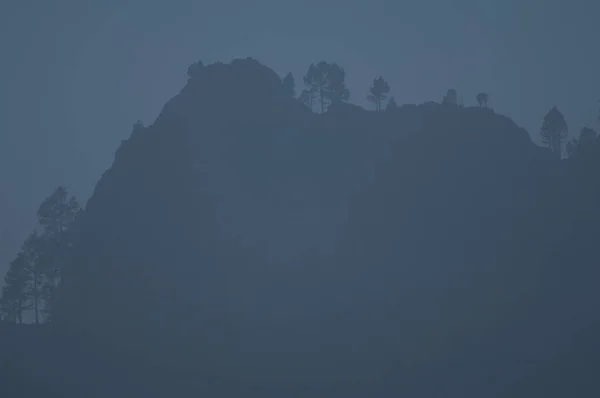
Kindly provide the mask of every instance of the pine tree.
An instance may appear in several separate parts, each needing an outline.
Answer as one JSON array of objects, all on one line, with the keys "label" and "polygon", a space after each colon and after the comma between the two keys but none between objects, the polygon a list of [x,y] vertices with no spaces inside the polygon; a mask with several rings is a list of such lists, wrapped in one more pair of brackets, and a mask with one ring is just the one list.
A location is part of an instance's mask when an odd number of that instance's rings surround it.
[{"label": "pine tree", "polygon": [[478,95],[477,93],[476,99],[478,103],[479,107],[487,108],[488,107],[489,95],[486,93],[479,93]]},{"label": "pine tree", "polygon": [[27,291],[26,291],[29,280],[29,275],[26,268],[26,259],[21,251],[11,263],[4,279],[5,284],[2,289],[2,294],[0,300],[0,309],[3,321],[13,323],[23,323],[23,312],[28,309]]},{"label": "pine tree", "polygon": [[292,74],[291,73],[287,73],[282,82],[286,95],[290,96],[291,97],[295,97],[295,81]]},{"label": "pine tree", "polygon": [[369,94],[367,95],[367,99],[375,104],[376,108],[376,111],[380,111],[382,102],[386,99],[388,94],[390,90],[390,84],[386,81],[381,76],[374,79],[372,85],[369,90]]},{"label": "pine tree", "polygon": [[399,107],[395,100],[395,99],[392,95],[388,101],[385,111],[392,111],[398,109]]},{"label": "pine tree", "polygon": [[22,246],[20,254],[24,262],[24,268],[27,275],[27,284],[25,290],[25,294],[31,310],[32,310],[35,324],[39,324],[43,298],[45,277],[43,272],[41,259],[43,246],[41,237],[34,230],[27,238]]},{"label": "pine tree", "polygon": [[330,64],[324,61],[322,61],[317,64],[311,64],[303,80],[306,86],[303,96],[307,99],[311,99],[315,98],[319,100],[321,114],[323,113],[331,103],[334,103],[348,100],[350,94],[345,84],[345,72],[343,68],[334,63]]},{"label": "pine tree", "polygon": [[326,104],[325,103],[325,92],[327,85],[327,80],[328,64],[323,61],[315,65],[316,64],[311,64],[304,78],[304,82],[307,87],[306,91],[317,98],[319,100],[321,113],[325,111]]},{"label": "pine tree", "polygon": [[44,276],[44,311],[47,317],[51,316],[52,309],[58,299],[59,289],[67,275],[65,268],[69,262],[69,258],[72,245],[72,235],[68,232],[80,210],[79,204],[74,196],[70,196],[67,190],[60,185],[51,195],[42,202],[37,213],[39,223],[42,228],[40,244],[40,260]]},{"label": "pine tree", "polygon": [[458,105],[458,100],[457,91],[454,89],[449,89],[446,94],[443,98],[442,102],[443,104]]},{"label": "pine tree", "polygon": [[545,116],[540,133],[544,144],[548,145],[549,149],[560,159],[562,156],[562,144],[568,134],[568,127],[563,115],[555,106]]},{"label": "pine tree", "polygon": [[343,102],[348,101],[350,95],[349,91],[346,86],[345,81],[345,70],[341,67],[334,63],[330,64],[327,76],[328,80],[328,84],[325,91],[325,97],[329,104]]},{"label": "pine tree", "polygon": [[568,157],[573,156],[577,152],[581,150],[585,150],[591,147],[595,141],[597,137],[596,131],[588,127],[584,127],[581,131],[579,137],[575,137],[568,141],[566,147],[566,152]]}]

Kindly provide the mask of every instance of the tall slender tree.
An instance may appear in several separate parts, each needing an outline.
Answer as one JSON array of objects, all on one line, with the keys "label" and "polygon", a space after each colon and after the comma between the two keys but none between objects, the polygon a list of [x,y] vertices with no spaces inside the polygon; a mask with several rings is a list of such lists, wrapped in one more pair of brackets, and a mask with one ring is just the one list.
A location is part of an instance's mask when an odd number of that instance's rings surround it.
[{"label": "tall slender tree", "polygon": [[540,133],[542,137],[542,142],[547,145],[552,152],[560,159],[562,156],[562,145],[568,134],[568,126],[562,113],[554,106],[545,116]]},{"label": "tall slender tree", "polygon": [[23,244],[21,249],[21,253],[27,275],[27,284],[25,290],[26,297],[30,305],[29,306],[33,312],[33,317],[35,324],[39,324],[43,298],[45,277],[43,272],[41,259],[42,239],[35,230],[27,238]]},{"label": "tall slender tree", "polygon": [[2,289],[2,294],[0,300],[0,309],[3,321],[12,323],[23,323],[23,317],[24,311],[28,309],[27,288],[29,281],[29,275],[26,266],[26,259],[21,251],[14,260],[10,264],[6,275],[4,279],[5,284]]},{"label": "tall slender tree", "polygon": [[72,248],[72,235],[70,229],[80,211],[79,204],[75,197],[70,195],[65,187],[59,186],[52,194],[43,201],[38,210],[38,220],[42,230],[40,248],[40,260],[44,276],[44,312],[48,318],[60,293],[59,289],[67,275],[65,267],[70,264],[69,259]]},{"label": "tall slender tree", "polygon": [[327,77],[328,79],[328,84],[325,91],[325,97],[329,104],[343,102],[348,101],[350,95],[349,91],[346,86],[345,82],[345,78],[346,74],[344,68],[334,63],[329,65]]},{"label": "tall slender tree", "polygon": [[367,99],[375,104],[376,111],[380,111],[382,107],[382,103],[387,97],[389,93],[390,89],[390,84],[380,76],[373,79],[372,85],[369,89],[369,94],[367,95]]},{"label": "tall slender tree", "polygon": [[285,77],[283,78],[282,83],[285,91],[287,95],[291,97],[295,97],[295,81],[293,76],[291,73],[287,73]]},{"label": "tall slender tree", "polygon": [[328,65],[330,65],[323,61],[319,63],[310,65],[306,74],[303,79],[306,86],[305,94],[307,93],[319,100],[321,113],[325,112],[325,92],[327,84],[327,77]]},{"label": "tall slender tree", "polygon": [[306,86],[304,96],[310,98],[315,98],[319,101],[321,114],[323,113],[331,103],[349,100],[349,92],[345,84],[345,72],[343,68],[334,63],[329,63],[322,61],[317,64],[311,64],[303,80]]},{"label": "tall slender tree", "polygon": [[36,230],[29,235],[22,245],[16,258],[11,263],[5,278],[5,282],[0,299],[0,315],[3,320],[19,323],[23,322],[23,313],[27,310],[33,310],[33,319],[36,324],[41,323],[43,313],[48,321],[70,265],[72,269],[72,251],[78,232],[73,228],[76,219],[80,218],[82,212],[74,196],[70,196],[64,187],[58,187],[50,196],[43,201],[38,210],[38,220],[41,227],[41,233]]}]

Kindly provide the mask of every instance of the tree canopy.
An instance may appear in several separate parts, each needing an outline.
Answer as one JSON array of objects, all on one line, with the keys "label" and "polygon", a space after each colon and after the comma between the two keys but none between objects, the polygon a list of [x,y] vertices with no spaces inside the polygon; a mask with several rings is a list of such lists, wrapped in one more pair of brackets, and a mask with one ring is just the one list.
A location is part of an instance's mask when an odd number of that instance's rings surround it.
[{"label": "tree canopy", "polygon": [[1,299],[2,303],[1,310],[3,319],[13,322],[22,322],[24,313],[31,310],[34,323],[41,323],[43,314],[46,322],[52,318],[52,308],[58,300],[59,288],[62,282],[72,247],[72,236],[70,229],[81,210],[75,196],[70,196],[66,188],[60,186],[40,204],[37,214],[38,218],[38,229],[34,230],[26,239],[16,257],[11,263],[6,277]]},{"label": "tree canopy", "polygon": [[321,113],[325,112],[328,106],[333,103],[347,101],[350,94],[345,83],[345,70],[337,64],[323,61],[310,65],[306,74],[303,79],[306,87],[305,91],[303,91],[302,96],[304,102],[312,105],[313,98],[317,99],[319,103]]},{"label": "tree canopy", "polygon": [[542,137],[542,142],[547,145],[554,155],[560,158],[562,155],[562,145],[568,134],[568,126],[562,113],[554,106],[545,116],[542,125],[540,133]]},{"label": "tree canopy", "polygon": [[482,93],[484,92],[477,94],[476,99],[477,102],[480,107],[488,108],[489,95],[486,93]]},{"label": "tree canopy", "polygon": [[367,99],[375,104],[376,110],[380,111],[382,107],[382,103],[387,97],[390,91],[390,87],[389,83],[380,76],[374,79],[372,84],[369,90],[369,94],[367,95]]}]

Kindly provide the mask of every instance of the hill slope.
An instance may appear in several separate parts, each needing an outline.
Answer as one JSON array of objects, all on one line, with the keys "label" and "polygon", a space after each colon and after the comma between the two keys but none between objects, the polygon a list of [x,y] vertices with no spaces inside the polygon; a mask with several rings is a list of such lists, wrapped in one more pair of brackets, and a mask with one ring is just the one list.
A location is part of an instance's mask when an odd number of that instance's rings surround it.
[{"label": "hill slope", "polygon": [[[593,191],[594,182],[573,181],[576,172],[589,175],[594,156],[578,161],[585,166],[554,160],[509,119],[484,109],[435,104],[408,105],[389,112],[376,113],[341,104],[318,116],[287,95],[275,72],[248,58],[227,64],[200,65],[180,94],[168,102],[152,126],[138,126],[116,152],[114,164],[102,177],[88,205],[79,248],[80,281],[72,293],[67,326],[100,348],[96,355],[122,367],[133,387],[144,384],[159,397],[159,390],[210,391],[217,396],[254,392],[270,396],[357,396],[405,393],[413,396],[530,394],[544,389],[547,379],[534,379],[536,366],[558,367],[570,341],[582,327],[594,327],[597,317],[585,308],[564,328],[577,299],[565,304],[594,271],[572,278],[569,290],[556,294],[561,272],[576,274],[577,264],[563,262],[573,245],[566,238],[578,213],[571,210],[581,195]],[[595,297],[588,283],[583,298]]]}]

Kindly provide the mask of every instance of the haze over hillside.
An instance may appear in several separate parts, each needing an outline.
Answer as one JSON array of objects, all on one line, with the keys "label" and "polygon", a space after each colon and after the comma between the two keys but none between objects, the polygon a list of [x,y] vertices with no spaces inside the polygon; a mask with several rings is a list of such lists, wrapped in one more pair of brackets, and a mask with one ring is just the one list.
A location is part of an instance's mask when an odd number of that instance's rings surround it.
[{"label": "haze over hillside", "polygon": [[198,58],[208,63],[252,55],[283,76],[289,70],[298,78],[304,74],[309,63],[325,59],[345,65],[352,103],[370,107],[365,97],[371,78],[381,74],[390,82],[398,104],[439,101],[447,88],[455,87],[466,105],[474,105],[477,92],[490,92],[492,108],[510,117],[537,139],[542,117],[555,104],[577,132],[581,125],[595,126],[598,102],[600,59],[597,49],[599,3],[587,0],[510,1],[471,0],[411,2],[322,0],[318,2],[286,2],[258,0],[252,2],[177,0],[162,2],[139,0],[90,2],[29,0],[7,2],[0,15],[0,46],[3,50],[3,61],[0,65],[0,180],[4,186],[0,201],[0,273],[4,273],[35,221],[36,206],[58,185],[65,185],[85,203],[102,172],[111,165],[114,150],[129,134],[130,124],[140,119],[148,125],[155,119],[165,100],[177,92],[186,79],[184,66]]},{"label": "haze over hillside", "polygon": [[[238,395],[352,397],[381,396],[560,397],[586,386],[583,396],[594,396],[593,374],[600,352],[593,336],[598,332],[596,249],[600,213],[597,177],[600,145],[595,133],[570,142],[561,136],[565,121],[558,109],[549,109],[544,127],[549,148],[534,145],[528,133],[508,118],[494,112],[482,98],[478,106],[462,107],[453,89],[441,101],[414,105],[390,105],[374,79],[371,99],[380,111],[368,111],[348,103],[344,69],[334,63],[314,63],[303,78],[282,77],[253,59],[239,59],[227,64],[191,64],[184,89],[166,103],[154,124],[138,124],[117,149],[113,164],[101,177],[83,212],[66,191],[58,190],[39,208],[40,230],[25,246],[37,255],[26,254],[10,269],[38,270],[50,293],[31,294],[32,278],[22,280],[23,296],[5,296],[6,319],[17,323],[26,306],[39,298],[41,320],[52,320],[34,341],[53,338],[53,348],[39,352],[16,332],[5,333],[33,359],[31,378],[43,378],[43,389],[75,398],[94,386],[97,396]],[[43,377],[45,364],[57,354],[70,358]],[[567,141],[569,157],[561,160]]]}]

